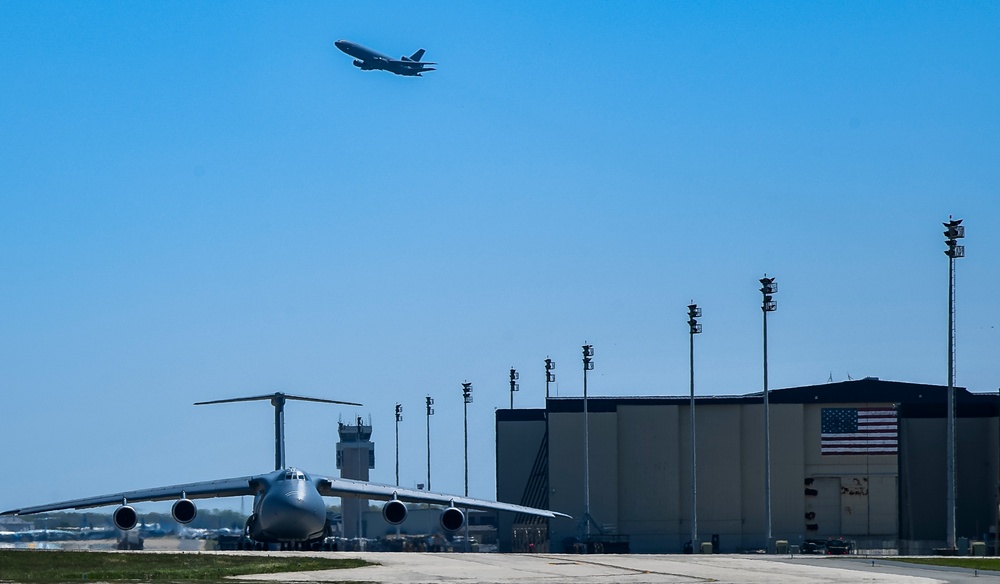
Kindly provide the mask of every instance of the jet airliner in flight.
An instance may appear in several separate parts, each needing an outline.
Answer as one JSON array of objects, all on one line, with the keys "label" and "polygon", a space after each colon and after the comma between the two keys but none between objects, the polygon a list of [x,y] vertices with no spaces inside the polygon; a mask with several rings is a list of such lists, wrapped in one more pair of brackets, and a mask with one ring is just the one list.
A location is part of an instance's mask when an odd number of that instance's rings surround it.
[{"label": "jet airliner in flight", "polygon": [[421,76],[422,72],[436,70],[428,65],[438,64],[433,62],[424,62],[420,60],[425,53],[424,49],[419,49],[410,57],[403,56],[397,60],[356,43],[345,40],[337,40],[334,44],[341,51],[355,58],[353,65],[363,70],[382,70],[404,76]]},{"label": "jet airliner in flight", "polygon": [[245,523],[244,534],[254,542],[302,545],[318,543],[329,533],[324,497],[353,497],[386,501],[381,514],[389,524],[400,525],[407,517],[406,503],[426,503],[446,506],[440,516],[440,527],[449,532],[456,532],[464,526],[466,518],[462,509],[497,510],[552,518],[569,516],[561,513],[518,505],[313,474],[284,465],[284,405],[287,400],[296,400],[347,405],[362,405],[354,403],[289,395],[281,392],[267,395],[202,402],[194,405],[268,400],[275,407],[275,470],[262,474],[136,490],[2,511],[0,515],[25,515],[67,509],[83,509],[118,504],[112,515],[115,526],[125,531],[135,528],[138,523],[138,513],[131,504],[139,502],[175,500],[170,513],[177,522],[187,525],[197,517],[195,499],[238,496],[254,496],[252,513]]}]

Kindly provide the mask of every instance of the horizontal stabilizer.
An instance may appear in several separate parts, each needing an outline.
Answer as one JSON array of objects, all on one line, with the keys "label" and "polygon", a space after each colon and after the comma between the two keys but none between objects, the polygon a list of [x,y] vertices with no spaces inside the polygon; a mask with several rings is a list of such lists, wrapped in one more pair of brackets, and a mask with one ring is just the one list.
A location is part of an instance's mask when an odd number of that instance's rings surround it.
[{"label": "horizontal stabilizer", "polygon": [[240,402],[255,401],[271,401],[276,399],[291,400],[358,406],[362,406],[360,403],[299,396],[278,392],[271,394],[258,396],[234,398],[201,402],[197,402],[193,405],[203,405]]}]

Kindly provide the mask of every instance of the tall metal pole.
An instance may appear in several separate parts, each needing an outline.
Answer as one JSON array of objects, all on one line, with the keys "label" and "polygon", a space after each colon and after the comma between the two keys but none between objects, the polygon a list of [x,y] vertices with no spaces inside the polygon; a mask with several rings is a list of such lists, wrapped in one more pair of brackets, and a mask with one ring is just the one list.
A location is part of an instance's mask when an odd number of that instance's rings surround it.
[{"label": "tall metal pole", "polygon": [[395,483],[398,488],[399,484],[399,433],[398,431],[399,423],[402,419],[402,405],[396,402],[395,407]]},{"label": "tall metal pole", "polygon": [[943,224],[946,228],[945,235],[948,248],[945,252],[949,259],[949,273],[948,364],[947,411],[947,523],[946,528],[947,548],[956,550],[956,499],[955,396],[954,386],[955,360],[955,258],[964,256],[964,246],[956,244],[958,239],[964,238],[965,230],[961,219],[955,220],[949,217],[949,221]]},{"label": "tall metal pole", "polygon": [[[464,442],[465,464],[465,495],[467,498],[469,493],[468,464],[468,435],[467,412],[468,404],[473,401],[472,394],[472,383],[465,381],[462,385],[464,416]],[[470,551],[469,528],[469,522],[466,520],[464,531],[464,546],[466,552]],[[512,373],[515,370],[511,369]]]},{"label": "tall metal pole", "polygon": [[769,434],[769,402],[767,352],[767,311],[763,315],[763,374],[764,384],[763,393],[764,415],[764,455],[765,477],[765,550],[769,551],[772,532],[771,499],[771,491],[770,482],[771,476]]},{"label": "tall metal pole", "polygon": [[468,404],[473,401],[472,394],[472,383],[468,382],[464,382],[462,385],[464,416],[464,431],[465,475],[465,496],[468,497],[469,490],[468,467],[468,435],[467,412]]},{"label": "tall metal pole", "polygon": [[430,416],[434,414],[434,410],[432,407],[435,401],[430,396],[426,396],[426,416],[427,438],[427,490],[431,492],[431,453],[430,430]]},{"label": "tall metal pole", "polygon": [[467,409],[468,402],[466,401],[463,405],[464,417],[463,421],[464,437],[464,495],[468,497],[468,436]]},{"label": "tall metal pole", "polygon": [[956,463],[955,440],[955,425],[954,366],[954,356],[955,330],[954,326],[955,306],[954,302],[955,284],[955,266],[954,257],[949,257],[949,315],[948,326],[949,330],[948,347],[947,419],[947,487],[946,494],[948,507],[947,512],[947,547],[953,550],[957,548],[956,525]]},{"label": "tall metal pole", "polygon": [[[357,428],[357,437],[358,446],[356,450],[358,459],[358,464],[359,470],[358,477],[359,481],[364,479],[362,468],[362,452],[361,447],[362,427],[363,421],[360,415],[356,417]],[[358,511],[357,524],[357,535],[359,543],[359,549],[364,551],[364,540],[362,530],[362,524],[363,509],[366,505],[367,500],[363,499],[358,500],[357,513]]]},{"label": "tall metal pole", "polygon": [[697,519],[697,475],[696,452],[696,426],[694,389],[695,385],[694,362],[694,335],[702,332],[702,325],[697,322],[696,318],[701,317],[703,311],[695,304],[688,305],[690,348],[690,402],[689,406],[690,416],[690,458],[691,478],[690,482],[691,494],[690,516],[691,520],[690,531],[690,539],[693,553],[697,551],[698,542]]},{"label": "tall metal pole", "polygon": [[589,453],[589,418],[587,384],[587,371],[593,369],[593,365],[592,358],[594,354],[594,350],[592,345],[586,344],[582,346],[583,354],[583,400],[584,422],[584,513],[582,518],[584,535],[589,537],[591,520],[590,509]]},{"label": "tall metal pole", "polygon": [[778,290],[773,278],[768,278],[765,273],[765,278],[759,279],[762,286],[760,290],[763,296],[762,306],[763,320],[763,398],[764,420],[764,448],[765,502],[765,530],[764,534],[765,550],[769,553],[772,534],[771,489],[769,402],[767,332],[767,313],[776,310],[776,303],[771,297]]}]

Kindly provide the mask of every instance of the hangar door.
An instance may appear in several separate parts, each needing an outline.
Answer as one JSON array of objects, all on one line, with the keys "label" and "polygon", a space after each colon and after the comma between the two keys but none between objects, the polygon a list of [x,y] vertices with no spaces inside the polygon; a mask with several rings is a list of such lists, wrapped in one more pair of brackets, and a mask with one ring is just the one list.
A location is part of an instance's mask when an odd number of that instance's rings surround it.
[{"label": "hangar door", "polygon": [[807,538],[823,538],[841,535],[841,477],[816,477],[805,479],[805,533]]}]

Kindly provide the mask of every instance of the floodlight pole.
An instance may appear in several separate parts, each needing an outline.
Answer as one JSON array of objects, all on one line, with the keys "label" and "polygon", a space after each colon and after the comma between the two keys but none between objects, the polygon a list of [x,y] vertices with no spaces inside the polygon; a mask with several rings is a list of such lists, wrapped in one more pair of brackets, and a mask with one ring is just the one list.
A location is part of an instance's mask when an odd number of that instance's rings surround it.
[{"label": "floodlight pole", "polygon": [[770,444],[768,367],[767,332],[767,313],[776,310],[776,303],[771,296],[777,292],[777,286],[773,278],[768,278],[765,273],[765,277],[759,280],[762,286],[760,290],[763,296],[762,306],[763,320],[763,399],[764,421],[764,460],[765,492],[765,551],[769,553],[772,533]]},{"label": "floodlight pole", "polygon": [[465,496],[468,497],[469,491],[468,466],[468,435],[467,412],[468,404],[473,402],[472,393],[473,392],[472,383],[468,382],[464,382],[462,385],[462,393],[464,402],[463,406],[464,410],[464,431],[465,475]]},{"label": "floodlight pole", "polygon": [[702,316],[702,310],[695,304],[688,305],[690,348],[690,403],[689,407],[690,415],[690,466],[691,478],[690,482],[691,494],[690,521],[690,533],[692,553],[696,552],[698,543],[697,518],[697,482],[695,404],[694,389],[695,385],[694,362],[694,335],[702,332],[702,325],[695,319]]},{"label": "floodlight pole", "polygon": [[948,332],[948,376],[947,399],[947,523],[946,527],[947,547],[952,550],[957,549],[956,540],[956,455],[955,440],[956,436],[954,379],[955,375],[955,258],[964,257],[964,245],[958,245],[957,240],[965,237],[965,227],[961,225],[962,219],[956,220],[949,216],[949,221],[944,224],[947,249],[944,253],[949,257],[949,288],[948,301],[949,305]]},{"label": "floodlight pole", "polygon": [[430,429],[430,416],[434,414],[433,406],[434,402],[433,398],[426,396],[426,416],[427,438],[427,491],[431,491],[431,452]]},{"label": "floodlight pole", "polygon": [[[467,498],[469,493],[468,462],[468,435],[467,412],[468,404],[473,402],[472,393],[472,383],[468,382],[463,382],[462,387],[464,415],[464,441],[465,475],[465,495]],[[466,520],[464,527],[464,546],[466,552],[470,551],[469,530],[469,524]],[[512,367],[511,372],[515,372]]]},{"label": "floodlight pole", "polygon": [[519,391],[519,384],[516,382],[519,378],[519,374],[512,366],[509,373],[510,381],[510,409],[514,409],[514,392]]},{"label": "floodlight pole", "polygon": [[398,433],[399,423],[402,419],[402,405],[396,402],[395,407],[395,482],[396,486],[399,487],[399,431]]},{"label": "floodlight pole", "polygon": [[[362,480],[364,474],[362,468],[362,460],[361,441],[363,420],[361,416],[357,416],[356,420],[357,428],[357,433],[356,437],[358,442],[358,447],[356,451],[358,454],[358,465],[359,469],[358,480]],[[359,544],[359,549],[364,552],[364,540],[362,531],[363,521],[362,523],[363,511],[363,506],[367,506],[367,499],[362,499],[358,501],[357,534]],[[367,455],[367,448],[365,452]]]},{"label": "floodlight pole", "polygon": [[593,370],[594,366],[592,358],[594,354],[594,350],[592,345],[586,344],[582,346],[583,360],[583,396],[584,428],[584,513],[581,519],[583,526],[583,533],[586,537],[590,535],[590,525],[592,520],[590,513],[590,491],[589,468],[589,415],[588,408],[587,375],[587,370]]}]

